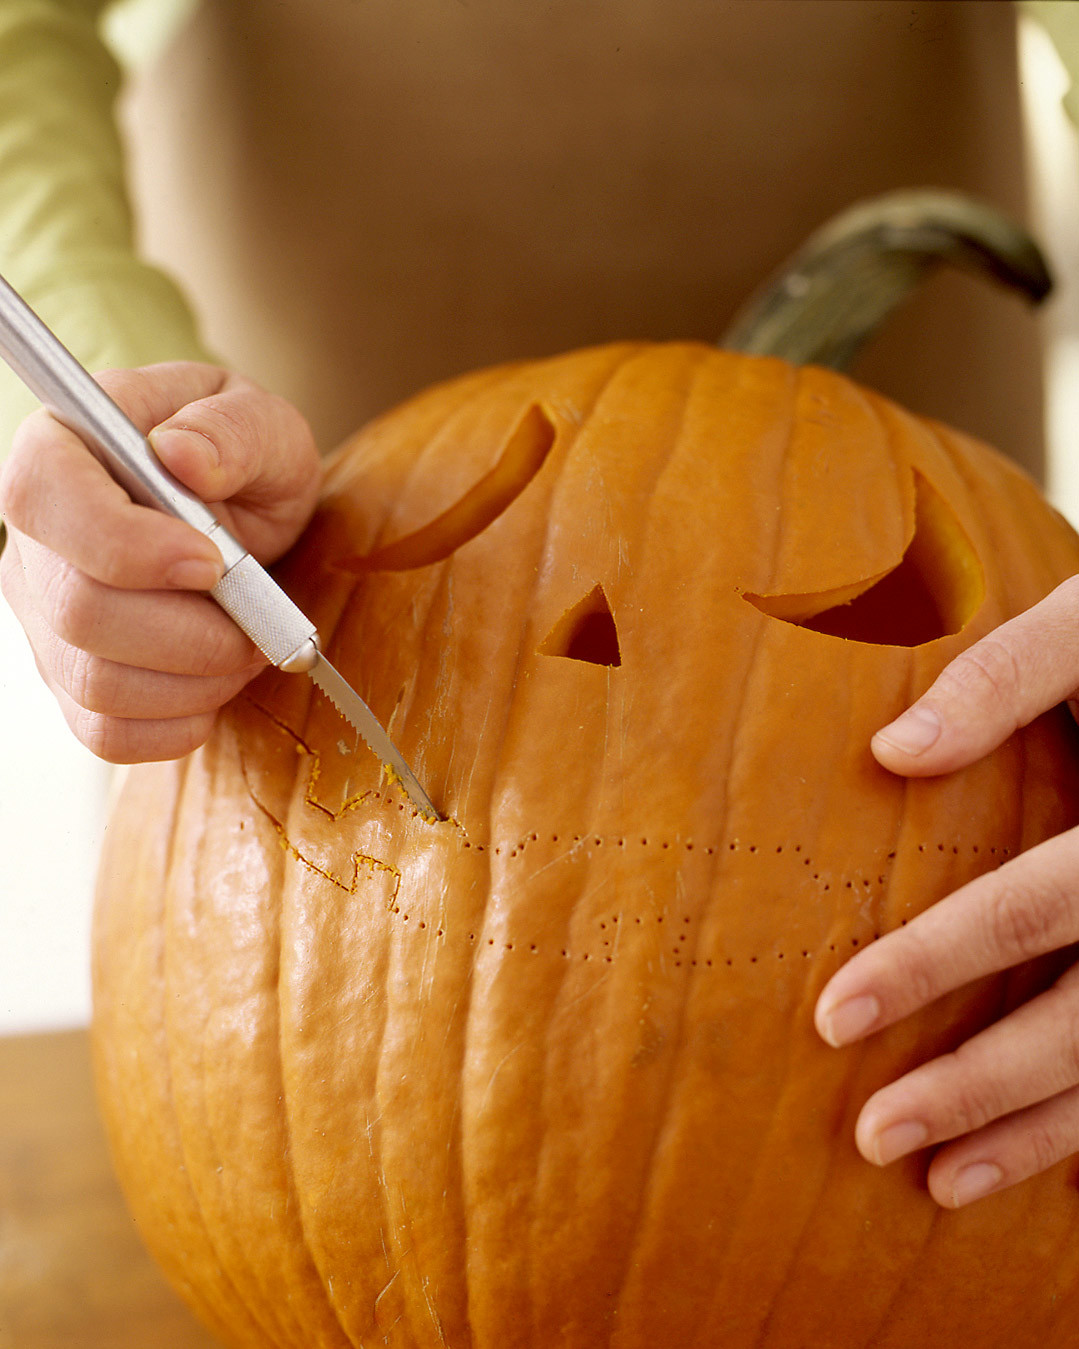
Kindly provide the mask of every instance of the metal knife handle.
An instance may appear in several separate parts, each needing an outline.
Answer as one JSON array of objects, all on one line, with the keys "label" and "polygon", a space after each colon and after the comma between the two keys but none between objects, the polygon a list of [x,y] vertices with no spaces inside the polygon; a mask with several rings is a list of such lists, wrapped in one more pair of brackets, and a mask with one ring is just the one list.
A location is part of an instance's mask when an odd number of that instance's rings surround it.
[{"label": "metal knife handle", "polygon": [[164,468],[143,434],[9,284],[0,275],[0,356],[58,420],[78,435],[134,501],[166,511],[203,532],[220,549],[227,571],[210,594],[274,664],[291,671],[309,670],[317,659],[317,635],[315,627],[203,502]]}]

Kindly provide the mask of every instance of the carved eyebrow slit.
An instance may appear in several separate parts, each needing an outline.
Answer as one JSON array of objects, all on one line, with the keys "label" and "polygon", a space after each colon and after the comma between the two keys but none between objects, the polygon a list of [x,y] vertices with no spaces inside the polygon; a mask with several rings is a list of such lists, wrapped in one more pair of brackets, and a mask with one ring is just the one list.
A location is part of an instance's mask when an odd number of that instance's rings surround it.
[{"label": "carved eyebrow slit", "polygon": [[821,592],[773,595],[744,594],[743,598],[767,615],[821,633],[863,643],[912,647],[962,631],[981,605],[985,590],[984,572],[973,547],[957,517],[937,491],[921,474],[914,470],[915,520],[913,537],[896,567],[848,586]]},{"label": "carved eyebrow slit", "polygon": [[556,439],[557,428],[550,414],[540,404],[531,404],[514,427],[496,464],[456,502],[427,524],[346,565],[351,571],[399,571],[415,569],[441,561],[483,531],[512,504],[539,472]]}]

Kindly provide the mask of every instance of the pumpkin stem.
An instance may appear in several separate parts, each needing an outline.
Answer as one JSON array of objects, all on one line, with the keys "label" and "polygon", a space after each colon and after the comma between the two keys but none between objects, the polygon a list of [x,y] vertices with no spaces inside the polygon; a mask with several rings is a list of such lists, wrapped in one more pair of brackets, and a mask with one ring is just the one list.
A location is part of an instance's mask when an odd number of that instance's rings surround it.
[{"label": "pumpkin stem", "polygon": [[719,345],[743,353],[779,356],[798,364],[812,363],[838,370],[847,370],[861,346],[927,274],[946,262],[1024,293],[1033,303],[1044,299],[1053,284],[1040,248],[1023,229],[993,207],[957,193],[920,190],[892,193],[857,204],[823,225],[737,313]]}]

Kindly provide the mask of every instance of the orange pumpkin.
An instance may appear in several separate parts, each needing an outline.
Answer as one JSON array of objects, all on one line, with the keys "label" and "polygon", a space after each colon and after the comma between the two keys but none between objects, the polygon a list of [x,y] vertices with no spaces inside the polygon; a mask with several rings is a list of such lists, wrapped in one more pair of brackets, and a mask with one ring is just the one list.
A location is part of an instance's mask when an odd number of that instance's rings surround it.
[{"label": "orange pumpkin", "polygon": [[1079,569],[1079,540],[1020,473],[989,448],[911,415],[835,373],[693,345],[629,343],[480,372],[431,390],[377,421],[336,455],[317,518],[280,575],[318,625],[331,658],[370,703],[448,819],[424,821],[305,679],[268,671],[224,712],[208,745],[187,760],[128,773],[106,837],[95,931],[95,1054],[103,1108],[121,1179],[145,1238],[176,1285],[227,1345],[254,1349],[389,1345],[399,1349],[930,1349],[1073,1346],[1079,1297],[1079,1195],[1074,1162],[956,1213],[939,1210],[925,1191],[923,1156],[877,1171],[854,1151],[854,1121],[869,1093],[920,1061],[953,1046],[1054,977],[1052,960],[967,988],[864,1045],[834,1052],[812,1030],[812,1006],[825,981],[854,950],[1079,816],[1079,774],[1070,719],[1046,715],[974,767],[939,780],[900,781],[874,764],[868,741],[963,648]]},{"label": "orange pumpkin", "polygon": [[941,1213],[925,1193],[921,1157],[878,1172],[854,1152],[856,1111],[875,1087],[956,1042],[1046,981],[1046,967],[984,982],[860,1047],[837,1053],[816,1039],[810,1013],[823,982],[851,952],[991,866],[1075,822],[1079,780],[1067,718],[1044,717],[979,765],[945,779],[903,782],[874,765],[868,739],[966,645],[1079,569],[1079,541],[1018,471],[986,447],[917,419],[834,373],[684,344],[625,344],[479,373],[432,390],[372,425],[335,458],[321,512],[282,575],[449,819],[433,826],[416,814],[306,680],[269,671],[227,710],[208,746],[188,760],[130,772],[108,835],[96,929],[96,1050],[104,1107],[122,1179],[147,1242],[201,1314],[231,1345],[786,1347],[1072,1345],[1079,1264],[1073,1164],[960,1212]]}]

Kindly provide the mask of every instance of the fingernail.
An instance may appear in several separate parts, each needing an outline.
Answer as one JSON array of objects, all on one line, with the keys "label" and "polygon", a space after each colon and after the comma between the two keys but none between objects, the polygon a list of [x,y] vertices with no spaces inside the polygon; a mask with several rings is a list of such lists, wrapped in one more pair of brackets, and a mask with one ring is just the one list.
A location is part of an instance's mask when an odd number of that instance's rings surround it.
[{"label": "fingernail", "polygon": [[928,1129],[923,1123],[916,1121],[903,1121],[886,1128],[877,1135],[872,1144],[873,1159],[878,1165],[883,1166],[925,1145],[928,1140]]},{"label": "fingernail", "polygon": [[167,584],[178,589],[201,590],[205,591],[213,588],[221,578],[223,571],[221,564],[207,559],[186,559],[173,564],[166,576]]},{"label": "fingernail", "polygon": [[906,754],[917,755],[925,751],[939,738],[942,728],[939,716],[930,706],[915,705],[890,724],[879,731],[875,737]]},{"label": "fingernail", "polygon": [[819,1028],[823,1038],[831,1045],[838,1048],[858,1038],[868,1032],[880,1018],[881,1012],[879,1001],[873,995],[859,995],[841,1002],[821,1015]]},{"label": "fingernail", "polygon": [[170,426],[164,430],[151,430],[149,439],[156,456],[184,482],[197,488],[202,494],[213,494],[221,483],[221,454],[212,440],[197,430],[188,430],[179,426]]},{"label": "fingernail", "polygon": [[1001,1184],[1004,1178],[1002,1169],[994,1163],[979,1162],[967,1166],[958,1173],[953,1182],[951,1192],[953,1207],[959,1207],[982,1197],[996,1190]]},{"label": "fingernail", "polygon": [[213,471],[220,468],[220,455],[217,447],[210,438],[197,431],[176,427],[152,430],[147,437],[156,454],[168,464],[178,459],[190,461],[194,455]]}]

